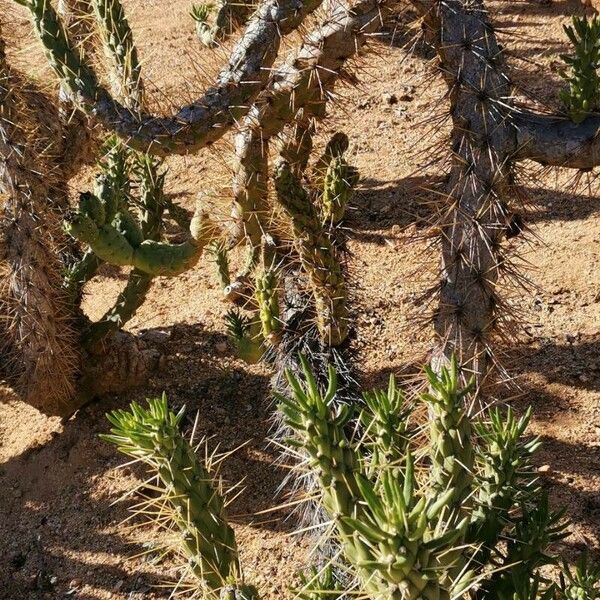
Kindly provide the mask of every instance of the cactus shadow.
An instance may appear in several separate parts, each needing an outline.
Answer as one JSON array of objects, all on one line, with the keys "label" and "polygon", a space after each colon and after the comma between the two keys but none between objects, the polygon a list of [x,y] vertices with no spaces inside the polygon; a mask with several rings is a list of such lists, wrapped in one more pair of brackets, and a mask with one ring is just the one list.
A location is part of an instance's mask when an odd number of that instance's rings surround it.
[{"label": "cactus shadow", "polygon": [[397,238],[388,230],[397,224],[402,231],[414,225],[419,230],[430,226],[435,220],[441,196],[429,191],[443,184],[444,177],[426,176],[416,176],[393,181],[384,181],[368,178],[361,179],[360,187],[357,191],[347,214],[347,223],[350,238],[360,241],[380,245],[391,243]]},{"label": "cactus shadow", "polygon": [[[525,190],[529,198],[529,204],[525,216],[526,220],[533,223],[541,223],[553,221],[572,221],[587,218],[600,213],[600,198],[590,193],[579,193],[575,190],[563,191],[539,187],[529,187]],[[590,185],[597,187],[594,175],[590,174]],[[583,179],[580,187],[585,183]]]}]

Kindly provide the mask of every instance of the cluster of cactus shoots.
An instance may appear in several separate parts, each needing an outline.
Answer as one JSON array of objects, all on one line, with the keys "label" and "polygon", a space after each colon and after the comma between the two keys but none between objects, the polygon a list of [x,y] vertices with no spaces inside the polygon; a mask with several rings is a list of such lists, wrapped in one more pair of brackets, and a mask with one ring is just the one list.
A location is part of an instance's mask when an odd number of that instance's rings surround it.
[{"label": "cluster of cactus shoots", "polygon": [[[287,265],[296,265],[299,261],[314,303],[315,320],[322,341],[328,346],[337,346],[343,343],[348,334],[348,315],[346,282],[340,258],[340,250],[337,229],[344,217],[346,209],[359,179],[357,170],[348,163],[345,156],[349,143],[346,134],[338,133],[332,137],[323,154],[316,162],[309,176],[309,186],[305,187],[288,162],[280,160],[275,167],[274,180],[276,208],[282,211],[290,226],[293,243],[291,251],[282,256],[276,249],[270,236],[264,234],[260,258],[254,266],[254,294],[249,303],[255,307],[250,322],[258,323],[261,327],[246,326],[240,327],[239,313],[231,310],[226,317],[229,332],[237,347],[248,356],[247,349],[253,346],[252,357],[260,354],[258,348],[276,347],[281,339],[283,324],[280,313],[280,278]],[[226,263],[222,244],[215,256],[219,278],[223,283],[229,281],[228,272],[223,267]],[[246,337],[240,338],[242,330]]]},{"label": "cluster of cactus shoots", "polygon": [[[550,553],[550,547],[568,535],[562,511],[553,511],[532,472],[530,458],[540,444],[539,438],[524,438],[531,412],[517,418],[511,410],[494,409],[488,419],[471,420],[467,415],[464,402],[470,386],[461,387],[456,361],[438,375],[426,367],[429,390],[409,403],[392,379],[388,389],[365,393],[365,401],[359,408],[336,402],[336,372],[330,367],[327,390],[321,390],[303,357],[303,380],[287,372],[291,394],[278,396],[280,407],[293,434],[288,443],[307,457],[306,466],[318,477],[320,503],[328,515],[340,551],[335,562],[305,571],[294,591],[297,597],[313,600],[340,597],[345,592],[377,600],[444,599],[470,597],[505,600],[533,600],[537,598],[593,599],[599,592],[600,571],[582,560],[573,572],[565,567],[559,584],[542,577],[540,566],[559,563]],[[182,549],[203,590],[216,594],[224,589],[243,589],[247,595],[256,593],[243,582],[233,533],[226,520],[219,488],[208,468],[202,466],[179,430],[182,413],[171,413],[164,399],[150,401],[147,410],[134,403],[129,411],[115,411],[108,416],[114,427],[106,439],[116,444],[121,451],[148,464],[163,484],[162,497],[149,502],[171,506],[173,523],[182,531]],[[429,411],[429,424],[419,424],[416,408],[421,401]],[[336,563],[344,564],[341,582],[334,574]]]},{"label": "cluster of cactus shoots", "polygon": [[83,285],[92,278],[102,263],[132,267],[127,284],[114,305],[99,322],[91,324],[87,336],[87,342],[95,342],[111,331],[121,327],[133,316],[144,300],[154,277],[177,275],[194,266],[198,261],[206,244],[210,241],[210,225],[199,205],[191,222],[189,239],[179,245],[161,241],[166,205],[163,192],[165,173],[160,171],[160,162],[147,154],[132,151],[115,138],[110,138],[106,143],[98,174],[95,180],[94,191],[81,194],[77,209],[66,216],[64,224],[65,230],[86,248],[81,258],[68,268],[64,284],[74,302],[79,298]]},{"label": "cluster of cactus shoots", "polygon": [[600,65],[600,19],[595,16],[591,19],[574,16],[572,25],[564,26],[564,30],[573,46],[574,54],[561,56],[570,68],[570,72],[563,75],[568,84],[568,88],[561,93],[561,98],[565,104],[572,120],[576,123],[580,123],[592,112],[597,111],[600,106],[600,78],[598,72]]}]

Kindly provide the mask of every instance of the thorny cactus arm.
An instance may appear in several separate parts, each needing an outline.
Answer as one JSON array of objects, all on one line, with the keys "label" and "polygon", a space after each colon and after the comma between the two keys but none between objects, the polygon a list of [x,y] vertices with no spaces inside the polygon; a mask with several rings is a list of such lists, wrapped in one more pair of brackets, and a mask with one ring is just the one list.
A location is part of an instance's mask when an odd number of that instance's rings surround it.
[{"label": "thorny cactus arm", "polygon": [[[92,323],[84,335],[84,343],[88,345],[96,343],[112,331],[122,328],[124,324],[132,318],[144,301],[153,281],[154,275],[141,270],[136,267],[129,274],[127,284],[117,298],[116,302],[103,316],[99,321]],[[143,239],[156,241],[160,240],[162,217],[164,206],[163,186],[165,173],[158,174],[156,161],[147,155],[139,154],[138,159],[138,169],[140,173],[140,229]],[[89,253],[98,260],[95,253],[90,249]]]},{"label": "thorny cactus arm", "polygon": [[587,117],[583,122],[577,124],[568,119],[557,116],[541,115],[519,110],[514,117],[514,126],[516,130],[516,148],[512,157],[515,161],[529,159],[545,165],[578,169],[590,169],[600,165],[600,117],[592,116]]},{"label": "thorny cactus arm", "polygon": [[176,414],[169,409],[164,393],[162,398],[149,400],[147,409],[136,403],[132,403],[129,411],[119,409],[106,415],[113,426],[110,434],[101,436],[105,440],[117,446],[119,451],[146,464],[157,477],[162,485],[159,498],[154,500],[156,506],[161,506],[161,518],[167,515],[181,531],[181,547],[192,572],[210,598],[217,597],[222,593],[237,589],[250,594],[244,597],[250,599],[254,594],[252,588],[243,585],[235,535],[225,516],[223,497],[208,468],[199,461],[191,445],[182,435],[179,428],[184,413],[183,409]]},{"label": "thorny cactus arm", "polygon": [[474,429],[480,441],[476,448],[476,460],[479,466],[477,480],[479,492],[473,500],[474,508],[467,538],[471,542],[480,542],[482,546],[473,559],[478,562],[485,562],[497,546],[501,534],[509,518],[509,511],[515,504],[527,500],[535,489],[535,481],[530,471],[530,457],[539,447],[541,443],[538,437],[524,441],[523,436],[531,417],[530,409],[518,420],[510,407],[504,418],[498,407],[490,411],[490,423],[474,422]]},{"label": "thorny cactus arm", "polygon": [[147,114],[137,115],[113,97],[98,82],[91,68],[83,62],[79,54],[68,41],[64,28],[51,4],[45,0],[14,0],[30,9],[36,31],[44,47],[51,66],[82,109],[94,116],[108,129],[118,134],[129,145],[137,149],[160,155],[172,153],[185,154],[193,152],[219,139],[241,117],[247,112],[249,105],[263,87],[279,49],[281,37],[297,28],[306,16],[319,6],[321,0],[312,0],[299,4],[294,0],[265,0],[252,17],[242,37],[233,50],[227,66],[221,71],[214,86],[194,102],[182,108],[172,117],[161,117]]},{"label": "thorny cactus arm", "polygon": [[[360,445],[347,437],[346,430],[351,414],[348,406],[342,405],[333,410],[332,404],[336,391],[335,373],[330,369],[329,385],[325,395],[320,392],[306,361],[302,357],[305,385],[288,373],[292,397],[278,396],[287,424],[298,436],[290,442],[307,452],[309,465],[317,472],[322,490],[322,501],[335,526],[346,558],[357,572],[369,597],[388,600],[415,600],[419,598],[447,600],[454,594],[458,596],[471,580],[472,573],[464,569],[455,574],[469,517],[454,520],[454,490],[449,489],[429,497],[430,487],[420,487],[415,475],[415,462],[408,450],[402,464],[392,469],[381,469],[372,482],[363,468]],[[442,379],[435,379],[435,402],[454,411],[463,409],[459,406],[461,393],[452,385],[459,380],[455,369],[451,374],[442,368]],[[437,446],[444,449],[447,457],[468,463],[470,449],[452,446],[452,432],[441,431]],[[444,397],[437,397],[438,390],[443,390]]]},{"label": "thorny cactus arm", "polygon": [[330,346],[338,346],[345,340],[348,334],[347,293],[342,268],[331,241],[326,234],[308,194],[303,188],[300,182],[291,172],[289,165],[280,161],[275,170],[275,184],[277,200],[290,219],[293,227],[295,244],[300,257],[303,269],[309,277],[315,302],[317,324],[322,340]]},{"label": "thorny cactus arm", "polygon": [[[235,224],[233,238],[237,240],[246,235],[253,246],[258,248],[262,231],[260,220],[266,210],[266,192],[268,184],[268,141],[283,130],[303,107],[309,114],[322,114],[327,101],[335,83],[342,75],[342,68],[345,62],[357,54],[368,38],[381,24],[380,12],[384,2],[376,0],[361,0],[348,8],[340,2],[335,6],[332,16],[320,27],[309,35],[297,55],[289,62],[275,72],[270,83],[249,112],[236,139],[236,150],[237,162],[234,180],[234,204],[232,214]],[[311,142],[311,136],[304,136],[305,141]],[[292,157],[283,155],[287,161]]]},{"label": "thorny cactus arm", "polygon": [[101,35],[106,55],[111,64],[110,72],[112,93],[127,107],[136,112],[140,111],[143,104],[143,87],[141,77],[141,67],[138,60],[136,47],[133,40],[133,35],[120,0],[91,0]]},{"label": "thorny cactus arm", "polygon": [[3,211],[0,217],[0,269],[4,270],[0,287],[0,352],[2,365],[15,380],[17,388],[25,400],[34,406],[58,413],[64,410],[74,392],[79,359],[77,333],[66,294],[61,286],[62,274],[59,250],[63,243],[58,215],[54,203],[57,196],[59,174],[53,167],[53,157],[60,153],[60,134],[55,130],[57,120],[52,123],[37,120],[40,111],[30,103],[38,103],[50,121],[48,110],[49,100],[21,81],[7,63],[0,30],[0,193],[5,194]]},{"label": "thorny cactus arm", "polygon": [[210,242],[212,235],[212,227],[199,205],[190,226],[190,236],[187,241],[179,244],[171,244],[144,238],[143,234],[127,210],[122,208],[117,214],[113,223],[106,222],[101,202],[92,194],[82,195],[78,212],[65,222],[66,230],[84,244],[88,244],[93,252],[102,260],[111,264],[123,266],[132,266],[145,273],[155,276],[174,276],[180,274],[196,265],[200,258],[206,244]]},{"label": "thorny cactus arm", "polygon": [[[504,254],[502,246],[507,201],[511,190],[511,154],[514,150],[513,130],[509,126],[511,84],[504,71],[504,63],[482,0],[446,0],[431,3],[425,18],[441,64],[441,71],[448,84],[453,126],[451,141],[453,160],[448,188],[448,208],[441,223],[442,271],[439,292],[439,305],[434,323],[439,342],[435,363],[447,362],[452,354],[457,354],[467,378],[475,374],[478,390],[489,372],[493,356],[493,341],[499,325],[498,308],[501,304],[496,285],[502,269],[510,273],[510,263]],[[424,9],[427,3],[418,2]]]}]

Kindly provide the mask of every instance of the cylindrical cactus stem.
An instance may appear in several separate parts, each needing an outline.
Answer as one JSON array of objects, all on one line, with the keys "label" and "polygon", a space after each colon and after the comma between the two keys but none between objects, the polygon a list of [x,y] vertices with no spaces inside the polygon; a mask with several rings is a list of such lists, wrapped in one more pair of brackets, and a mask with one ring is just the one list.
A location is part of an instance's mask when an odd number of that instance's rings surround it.
[{"label": "cylindrical cactus stem", "polygon": [[62,415],[70,412],[75,393],[75,383],[79,361],[78,336],[73,312],[62,284],[62,265],[58,254],[66,241],[62,237],[55,199],[62,197],[58,179],[60,175],[50,160],[60,153],[60,132],[56,128],[58,121],[49,122],[39,116],[47,115],[52,102],[30,85],[25,85],[7,63],[0,31],[0,154],[0,191],[3,195],[3,208],[0,217],[0,258],[3,282],[0,286],[0,350],[2,366],[15,382],[15,387],[27,402],[49,414]]},{"label": "cylindrical cactus stem", "polygon": [[127,107],[135,111],[139,111],[143,103],[143,87],[141,77],[141,68],[138,60],[136,47],[133,40],[133,35],[120,0],[92,0],[93,6],[103,43],[105,53],[111,64],[110,72],[112,93]]},{"label": "cylindrical cactus stem", "polygon": [[277,57],[282,37],[297,28],[306,16],[318,8],[322,0],[309,0],[300,6],[293,0],[264,0],[251,18],[243,35],[234,48],[227,66],[221,71],[214,86],[194,102],[183,107],[170,117],[135,113],[109,94],[98,82],[91,68],[83,62],[80,55],[69,42],[63,26],[51,4],[46,0],[16,0],[29,9],[32,15],[36,32],[44,47],[51,66],[80,108],[96,118],[109,130],[116,132],[130,147],[160,155],[191,153],[219,139],[244,115],[270,75],[270,68]]},{"label": "cylindrical cactus stem", "polygon": [[465,406],[465,398],[471,390],[471,386],[463,387],[460,381],[456,359],[453,357],[449,368],[443,370],[440,376],[426,366],[430,388],[430,392],[423,395],[430,409],[431,471],[430,491],[433,497],[438,497],[453,491],[447,501],[448,507],[457,511],[457,518],[471,503],[469,497],[473,479],[474,453],[472,443],[472,430]]},{"label": "cylindrical cactus stem", "polygon": [[428,18],[435,21],[435,41],[443,72],[449,86],[453,128],[451,141],[454,157],[448,185],[448,210],[444,211],[440,225],[442,257],[439,308],[434,321],[439,344],[435,362],[448,362],[455,353],[465,373],[472,373],[476,376],[477,389],[481,389],[492,364],[494,336],[501,321],[497,282],[501,271],[510,264],[502,249],[507,200],[511,193],[511,154],[515,146],[509,109],[506,105],[512,94],[510,79],[505,73],[502,53],[497,43],[482,0],[450,0],[434,4]]},{"label": "cylindrical cactus stem", "polygon": [[336,157],[331,162],[326,174],[324,184],[321,206],[322,210],[322,217],[325,222],[333,226],[339,224],[344,218],[347,206],[359,178],[357,170],[353,167],[347,164],[342,157]]},{"label": "cylindrical cactus stem", "polygon": [[272,345],[277,345],[281,339],[282,327],[279,305],[279,274],[276,262],[276,249],[272,238],[264,237],[261,254],[261,266],[257,269],[255,279],[255,297],[260,319],[263,338]]},{"label": "cylindrical cactus stem", "polygon": [[159,501],[172,509],[167,513],[181,532],[180,547],[192,571],[209,597],[217,597],[230,586],[243,585],[234,531],[228,523],[224,509],[224,501],[219,488],[208,469],[198,459],[192,447],[179,430],[183,410],[175,414],[168,407],[165,395],[161,398],[149,400],[147,409],[134,402],[130,411],[118,410],[106,415],[113,426],[109,435],[102,436],[105,440],[116,445],[121,452],[145,463],[157,474],[163,487]]},{"label": "cylindrical cactus stem", "polygon": [[[135,268],[129,274],[127,283],[124,289],[119,295],[114,305],[103,316],[99,321],[91,324],[88,330],[83,336],[83,342],[88,347],[94,345],[110,333],[122,328],[136,313],[145,300],[154,279],[154,275]],[[137,169],[139,177],[139,216],[140,220],[139,231],[142,239],[160,241],[164,203],[163,189],[165,173],[158,173],[158,162],[150,156],[139,154],[137,158]]]},{"label": "cylindrical cactus stem", "polygon": [[269,211],[268,196],[269,173],[268,166],[268,138],[263,136],[260,124],[257,120],[258,109],[254,106],[245,120],[246,128],[237,135],[235,140],[236,158],[235,173],[233,183],[234,200],[232,210],[231,244],[245,238],[248,245],[258,251],[265,228],[263,224]]},{"label": "cylindrical cactus stem", "polygon": [[[99,162],[100,172],[96,177],[94,187],[98,205],[97,210],[104,211],[104,221],[110,223],[115,217],[118,210],[128,205],[131,185],[129,174],[130,168],[130,151],[117,138],[110,138],[105,144],[103,156]],[[71,301],[75,305],[80,299],[83,286],[94,276],[100,266],[104,261],[91,250],[87,250],[80,259],[68,267],[63,284]],[[95,202],[91,197],[90,201]]]},{"label": "cylindrical cactus stem", "polygon": [[[295,57],[281,68],[272,78],[273,84],[266,88],[248,114],[236,139],[236,153],[238,160],[234,181],[233,240],[240,240],[247,228],[243,216],[245,207],[260,206],[256,199],[262,199],[266,184],[264,178],[267,156],[263,150],[270,139],[280,134],[302,109],[306,112],[299,121],[299,126],[291,137],[292,145],[286,150],[284,141],[282,156],[290,163],[294,174],[299,175],[298,168],[309,159],[306,153],[312,145],[311,117],[322,115],[327,102],[328,92],[332,90],[345,62],[356,54],[372,31],[376,30],[380,22],[381,3],[376,0],[361,0],[349,8],[342,4],[336,5],[331,17],[309,36]],[[294,156],[299,150],[302,156]]]},{"label": "cylindrical cactus stem", "polygon": [[308,164],[313,147],[313,139],[315,131],[315,125],[314,118],[307,118],[304,116],[305,110],[303,109],[290,126],[291,130],[287,136],[284,136],[279,149],[279,154],[282,159],[289,163],[293,173],[296,177],[301,178],[305,171]]},{"label": "cylindrical cactus stem", "polygon": [[[64,146],[61,160],[63,175],[66,179],[75,174],[82,164],[88,164],[94,162],[95,134],[91,118],[78,110],[71,98],[69,92],[61,88],[58,95],[59,103],[59,114],[63,129]],[[91,0],[58,0],[57,11],[65,25],[69,39],[72,43],[86,53],[93,53],[92,32],[92,26],[93,20],[89,17],[92,13]]]},{"label": "cylindrical cactus stem", "polygon": [[226,243],[222,240],[216,240],[210,244],[207,251],[213,258],[216,268],[216,272],[218,280],[222,289],[225,290],[231,283],[229,263],[228,252]]},{"label": "cylindrical cactus stem", "polygon": [[[123,231],[122,227],[127,221],[120,221],[121,229],[112,224],[106,223],[103,216],[95,218],[86,207],[90,205],[94,210],[101,206],[99,200],[89,193],[82,198],[79,211],[65,222],[66,229],[70,234],[89,246],[99,258],[111,264],[123,266],[132,266],[149,275],[156,276],[174,276],[180,274],[196,265],[202,255],[204,248],[211,240],[213,235],[212,226],[199,204],[190,226],[190,237],[186,242],[175,244],[140,238],[138,244],[132,237],[133,231]],[[121,210],[117,217],[127,216],[127,210]]]},{"label": "cylindrical cactus stem", "polygon": [[294,243],[300,256],[303,269],[309,277],[315,304],[317,325],[323,342],[331,346],[338,346],[346,339],[348,332],[347,294],[342,267],[331,242],[325,233],[308,194],[299,181],[291,172],[289,165],[284,161],[280,161],[276,167],[275,174],[275,184],[278,202],[291,220],[294,236]]}]

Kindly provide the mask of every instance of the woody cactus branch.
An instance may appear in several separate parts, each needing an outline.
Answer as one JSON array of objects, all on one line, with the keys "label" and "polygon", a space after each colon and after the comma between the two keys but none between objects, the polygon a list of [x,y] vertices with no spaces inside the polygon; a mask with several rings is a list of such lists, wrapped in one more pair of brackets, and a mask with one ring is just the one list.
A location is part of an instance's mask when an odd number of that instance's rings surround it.
[{"label": "woody cactus branch", "polygon": [[60,120],[48,109],[53,103],[31,85],[26,87],[7,63],[0,31],[0,168],[0,192],[5,195],[0,230],[0,261],[5,270],[0,288],[0,349],[3,365],[15,381],[18,390],[29,403],[39,407],[43,402],[60,412],[67,398],[74,393],[79,357],[77,334],[67,296],[61,286],[62,272],[59,251],[65,240],[61,233],[55,198],[63,196],[59,186],[61,174],[54,166],[54,159],[61,154],[61,137]]},{"label": "woody cactus branch", "polygon": [[298,27],[305,17],[319,6],[320,0],[310,0],[300,5],[292,0],[266,0],[257,9],[240,40],[233,49],[228,64],[220,73],[214,86],[208,89],[202,97],[183,107],[170,117],[134,113],[100,85],[93,71],[82,59],[79,53],[68,40],[62,23],[50,3],[45,0],[14,0],[30,9],[36,31],[45,49],[50,64],[79,107],[99,120],[106,128],[122,137],[127,144],[137,149],[159,155],[191,153],[219,139],[239,119],[247,112],[250,104],[262,88],[278,52],[281,38]]},{"label": "woody cactus branch", "polygon": [[[233,238],[237,240],[247,234],[251,245],[259,247],[261,231],[261,216],[267,212],[266,197],[268,182],[268,141],[280,134],[286,125],[292,122],[299,111],[304,111],[306,121],[313,115],[322,115],[326,104],[335,84],[341,76],[343,65],[359,51],[369,37],[380,25],[380,10],[384,3],[376,0],[362,0],[348,8],[341,3],[336,5],[330,18],[308,36],[296,56],[275,72],[269,85],[259,97],[244,121],[242,129],[236,139],[236,171],[234,179],[234,203],[232,213],[234,223]],[[303,153],[306,160],[310,151],[311,137],[304,128],[295,142],[309,144]],[[297,161],[284,149],[282,156],[293,166]]]}]

